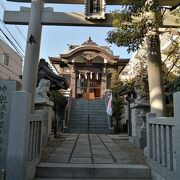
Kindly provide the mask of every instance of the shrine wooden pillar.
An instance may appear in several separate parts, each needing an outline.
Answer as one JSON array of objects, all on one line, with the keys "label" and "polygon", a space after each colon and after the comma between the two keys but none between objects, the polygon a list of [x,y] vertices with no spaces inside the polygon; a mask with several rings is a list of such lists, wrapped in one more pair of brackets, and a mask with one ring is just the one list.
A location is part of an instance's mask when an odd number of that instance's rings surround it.
[{"label": "shrine wooden pillar", "polygon": [[71,71],[71,75],[70,86],[72,93],[72,98],[75,98],[76,96],[76,70],[74,65],[72,65]]},{"label": "shrine wooden pillar", "polygon": [[103,98],[104,97],[107,84],[107,73],[102,73],[101,84],[101,98]]}]

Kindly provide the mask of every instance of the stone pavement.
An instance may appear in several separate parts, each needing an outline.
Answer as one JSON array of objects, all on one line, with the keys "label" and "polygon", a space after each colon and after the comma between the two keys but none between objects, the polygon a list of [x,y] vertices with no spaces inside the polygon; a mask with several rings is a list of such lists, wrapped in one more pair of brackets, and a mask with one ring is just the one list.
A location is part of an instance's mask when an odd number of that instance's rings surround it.
[{"label": "stone pavement", "polygon": [[111,136],[110,136],[103,134],[69,134],[60,146],[55,151],[46,161],[48,163],[79,164],[136,164],[132,159],[126,152],[122,150],[119,144],[112,140]]}]

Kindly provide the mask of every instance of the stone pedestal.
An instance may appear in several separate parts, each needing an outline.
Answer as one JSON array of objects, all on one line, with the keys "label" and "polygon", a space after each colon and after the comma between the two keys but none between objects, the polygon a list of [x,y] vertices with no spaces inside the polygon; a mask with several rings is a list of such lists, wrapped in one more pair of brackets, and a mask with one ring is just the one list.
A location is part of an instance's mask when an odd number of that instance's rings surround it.
[{"label": "stone pedestal", "polygon": [[150,110],[150,108],[149,101],[145,100],[141,100],[143,101],[131,104],[130,109],[131,107],[131,115],[132,131],[132,135],[133,136],[129,137],[129,141],[137,147],[137,148],[142,149],[146,146],[146,120],[145,116]]},{"label": "stone pedestal", "polygon": [[54,103],[45,98],[36,98],[35,101],[35,112],[38,113],[42,113],[43,119],[43,146],[47,145],[47,144],[52,138],[53,134],[52,129],[52,125],[54,114],[53,109],[52,109],[54,105]]}]

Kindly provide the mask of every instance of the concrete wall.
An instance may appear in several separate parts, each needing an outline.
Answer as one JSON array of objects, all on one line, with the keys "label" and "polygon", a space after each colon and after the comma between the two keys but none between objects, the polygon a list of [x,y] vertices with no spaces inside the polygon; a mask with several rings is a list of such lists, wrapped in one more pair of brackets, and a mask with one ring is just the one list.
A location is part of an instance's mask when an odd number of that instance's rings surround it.
[{"label": "concrete wall", "polygon": [[[12,79],[21,82],[21,80],[19,76],[22,75],[22,58],[6,43],[1,39],[0,40],[0,79]],[[9,55],[9,64],[7,65],[4,64],[3,60],[3,56],[4,52],[8,57]]]}]

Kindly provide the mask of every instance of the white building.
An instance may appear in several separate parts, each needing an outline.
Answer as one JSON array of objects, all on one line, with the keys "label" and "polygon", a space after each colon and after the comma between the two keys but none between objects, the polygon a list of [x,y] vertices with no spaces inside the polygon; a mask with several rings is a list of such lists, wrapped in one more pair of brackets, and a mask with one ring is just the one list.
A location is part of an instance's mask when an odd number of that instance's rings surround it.
[{"label": "white building", "polygon": [[11,79],[15,80],[19,82],[21,82],[21,78],[20,78],[22,74],[22,60],[21,56],[18,55],[4,40],[0,39],[0,79]]},{"label": "white building", "polygon": [[[180,29],[161,29],[162,34],[160,35],[161,47],[161,54],[162,62],[165,62],[167,69],[176,74],[177,76],[177,70],[180,69],[180,37],[179,35]],[[124,69],[120,75],[121,80],[124,81],[126,80],[129,81],[135,77],[136,77],[139,72],[137,71],[142,68],[139,67],[145,68],[146,66],[146,47],[143,47],[134,53],[129,63]],[[173,65],[172,57],[177,59],[176,66],[174,66]],[[174,47],[177,46],[176,48]],[[170,55],[171,53],[171,57]]]}]

